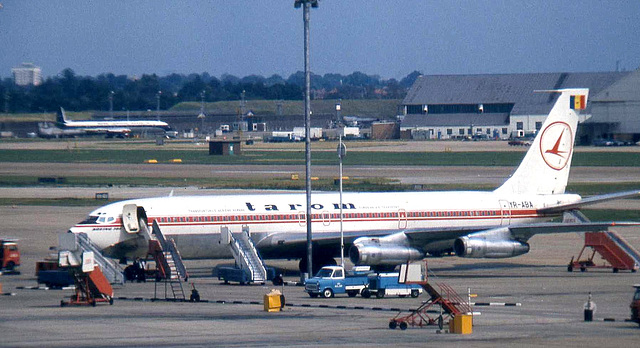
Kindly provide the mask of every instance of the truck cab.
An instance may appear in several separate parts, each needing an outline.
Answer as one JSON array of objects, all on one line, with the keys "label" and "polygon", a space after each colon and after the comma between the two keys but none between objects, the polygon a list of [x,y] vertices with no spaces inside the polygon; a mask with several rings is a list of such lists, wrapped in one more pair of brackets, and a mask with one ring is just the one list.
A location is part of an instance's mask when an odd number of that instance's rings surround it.
[{"label": "truck cab", "polygon": [[336,294],[342,294],[346,293],[351,297],[355,296],[368,286],[368,274],[371,272],[367,269],[356,268],[350,272],[346,272],[344,268],[340,266],[325,266],[312,278],[306,280],[305,285],[305,290],[312,299],[321,295],[325,298],[333,297]]},{"label": "truck cab", "polygon": [[0,239],[0,270],[5,271],[11,272],[15,272],[20,265],[20,254],[17,242],[17,240],[13,239]]}]

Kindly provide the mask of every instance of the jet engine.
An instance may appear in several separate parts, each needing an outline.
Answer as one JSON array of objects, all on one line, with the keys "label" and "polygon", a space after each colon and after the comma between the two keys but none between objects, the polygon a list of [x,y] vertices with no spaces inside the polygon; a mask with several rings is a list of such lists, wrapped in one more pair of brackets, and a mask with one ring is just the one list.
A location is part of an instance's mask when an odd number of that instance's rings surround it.
[{"label": "jet engine", "polygon": [[424,257],[424,253],[410,246],[407,236],[402,232],[378,238],[374,237],[361,237],[355,240],[349,251],[350,260],[357,265],[368,265],[372,266],[381,265],[396,265],[404,263],[408,261],[419,260]]},{"label": "jet engine", "polygon": [[466,236],[458,238],[454,242],[454,250],[457,256],[468,258],[506,258],[521,255],[527,253],[530,249],[529,244],[514,240],[507,239],[505,240],[494,240],[477,237],[471,237]]}]

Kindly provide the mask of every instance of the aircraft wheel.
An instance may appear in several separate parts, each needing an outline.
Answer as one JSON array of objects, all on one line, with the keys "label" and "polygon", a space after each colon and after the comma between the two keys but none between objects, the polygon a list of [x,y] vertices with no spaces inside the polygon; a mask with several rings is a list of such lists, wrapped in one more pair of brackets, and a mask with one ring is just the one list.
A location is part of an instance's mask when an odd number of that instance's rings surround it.
[{"label": "aircraft wheel", "polygon": [[393,330],[397,328],[398,323],[394,320],[393,320],[389,322],[389,328]]},{"label": "aircraft wheel", "polygon": [[580,270],[581,272],[585,272],[586,271],[586,267],[581,267]]},{"label": "aircraft wheel", "polygon": [[619,269],[617,268],[613,268],[613,273],[618,273]]},{"label": "aircraft wheel", "polygon": [[109,299],[109,305],[113,305],[114,301],[114,300],[111,296]]},{"label": "aircraft wheel", "polygon": [[330,298],[334,296],[334,294],[332,290],[328,288],[323,291],[323,293],[322,293],[324,298]]},{"label": "aircraft wheel", "polygon": [[272,281],[273,285],[279,286],[284,284],[284,281],[281,275],[278,275],[274,277]]},{"label": "aircraft wheel", "polygon": [[440,315],[437,320],[437,323],[440,330],[442,330],[444,326],[444,320],[442,315]]},{"label": "aircraft wheel", "polygon": [[401,322],[399,326],[401,330],[406,330],[408,326],[406,322]]},{"label": "aircraft wheel", "polygon": [[573,266],[571,265],[570,264],[567,268],[568,272],[572,272],[573,270]]}]

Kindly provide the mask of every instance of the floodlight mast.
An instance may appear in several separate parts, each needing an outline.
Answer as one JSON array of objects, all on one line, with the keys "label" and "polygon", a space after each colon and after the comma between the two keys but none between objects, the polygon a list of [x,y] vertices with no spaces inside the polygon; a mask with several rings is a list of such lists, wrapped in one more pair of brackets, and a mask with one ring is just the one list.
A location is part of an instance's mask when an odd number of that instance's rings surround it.
[{"label": "floodlight mast", "polygon": [[307,274],[312,276],[312,255],[313,251],[312,246],[311,191],[311,167],[310,128],[310,116],[311,112],[310,105],[310,61],[309,46],[310,36],[309,32],[310,10],[311,7],[318,8],[318,0],[294,0],[294,8],[303,8],[304,34],[304,59],[305,81],[305,146],[305,176],[306,198],[306,217],[307,239]]}]

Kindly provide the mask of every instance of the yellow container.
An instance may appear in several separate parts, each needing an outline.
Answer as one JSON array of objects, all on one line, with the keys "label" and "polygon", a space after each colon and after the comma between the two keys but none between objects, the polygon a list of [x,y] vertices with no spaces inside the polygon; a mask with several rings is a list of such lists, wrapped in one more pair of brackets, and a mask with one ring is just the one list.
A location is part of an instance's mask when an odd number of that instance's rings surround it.
[{"label": "yellow container", "polygon": [[155,159],[148,159],[150,160],[145,160],[145,164],[146,163],[154,164],[159,162]]},{"label": "yellow container", "polygon": [[264,311],[271,312],[276,312],[281,311],[282,306],[281,297],[281,292],[277,290],[273,290],[268,294],[264,295]]},{"label": "yellow container", "polygon": [[291,180],[299,180],[299,175],[297,174],[291,174]]},{"label": "yellow container", "polygon": [[182,163],[182,159],[173,159],[172,158],[171,163]]},{"label": "yellow container", "polygon": [[472,334],[472,323],[473,319],[472,315],[458,315],[453,318],[453,320],[449,321],[449,327],[450,333],[461,334]]}]

